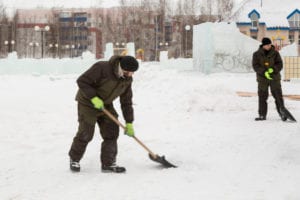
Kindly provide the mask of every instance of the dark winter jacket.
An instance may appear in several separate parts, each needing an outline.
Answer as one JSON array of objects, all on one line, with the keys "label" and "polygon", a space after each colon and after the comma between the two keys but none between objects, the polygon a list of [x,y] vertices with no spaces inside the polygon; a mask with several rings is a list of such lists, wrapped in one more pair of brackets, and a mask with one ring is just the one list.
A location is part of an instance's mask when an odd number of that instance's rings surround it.
[{"label": "dark winter jacket", "polygon": [[105,105],[110,106],[117,97],[120,97],[120,102],[124,118],[127,123],[131,123],[134,119],[133,115],[132,100],[132,77],[118,77],[118,69],[119,63],[121,56],[112,56],[109,61],[100,61],[96,63],[89,69],[85,72],[77,79],[77,83],[79,87],[76,97],[76,100],[80,103],[92,107],[91,98],[97,96],[102,99]]},{"label": "dark winter jacket", "polygon": [[265,71],[269,68],[273,68],[274,70],[273,76],[273,80],[279,80],[281,79],[280,72],[282,69],[283,65],[281,57],[278,51],[276,51],[274,46],[272,44],[270,51],[266,52],[261,45],[257,51],[253,53],[252,64],[253,68],[257,75],[257,81],[265,81],[267,80],[265,76],[264,75]]}]

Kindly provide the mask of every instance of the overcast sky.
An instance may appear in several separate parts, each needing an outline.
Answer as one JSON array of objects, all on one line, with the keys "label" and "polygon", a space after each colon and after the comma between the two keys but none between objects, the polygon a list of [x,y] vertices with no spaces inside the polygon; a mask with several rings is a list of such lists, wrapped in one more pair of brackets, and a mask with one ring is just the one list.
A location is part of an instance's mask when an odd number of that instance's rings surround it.
[{"label": "overcast sky", "polygon": [[[11,14],[12,16],[12,11],[18,8],[26,8],[45,7],[63,7],[67,8],[78,7],[91,7],[95,6],[108,7],[118,6],[120,0],[0,0],[0,4],[2,2],[6,8],[10,16]],[[235,4],[240,2],[244,0],[234,0]],[[178,1],[176,0],[172,0],[173,2]]]},{"label": "overcast sky", "polygon": [[119,0],[0,0],[0,2],[2,1],[5,6],[9,8],[30,8],[39,6],[40,7],[55,7],[59,6],[68,7],[90,7],[96,5],[100,5],[104,7],[109,7],[118,5]]},{"label": "overcast sky", "polygon": [[[57,6],[70,7],[88,7],[96,5],[100,5],[104,7],[110,7],[118,5],[119,0],[0,0],[0,2],[2,1],[6,7],[11,8],[30,8],[39,6],[42,7],[52,7]],[[241,2],[243,0],[234,0],[237,2]]]}]

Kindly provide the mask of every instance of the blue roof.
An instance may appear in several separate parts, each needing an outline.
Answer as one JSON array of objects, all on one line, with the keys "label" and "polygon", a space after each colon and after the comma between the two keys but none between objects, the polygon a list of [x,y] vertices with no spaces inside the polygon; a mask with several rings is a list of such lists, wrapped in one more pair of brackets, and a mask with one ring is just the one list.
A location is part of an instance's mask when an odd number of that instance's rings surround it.
[{"label": "blue roof", "polygon": [[250,32],[258,32],[258,29],[250,29]]},{"label": "blue roof", "polygon": [[267,30],[290,30],[290,28],[288,27],[268,27]]},{"label": "blue roof", "polygon": [[287,16],[287,19],[291,18],[294,14],[299,13],[300,13],[300,11],[297,9],[295,9],[291,14]]},{"label": "blue roof", "polygon": [[[235,23],[239,26],[250,26],[253,24],[250,22],[237,22]],[[265,22],[259,22],[259,25],[266,25]]]},{"label": "blue roof", "polygon": [[252,14],[256,14],[258,17],[259,19],[260,17],[260,15],[255,9],[251,11],[248,15],[248,16],[250,19]]},{"label": "blue roof", "polygon": [[251,22],[236,22],[237,25],[241,26],[245,25],[243,26],[251,26]]}]

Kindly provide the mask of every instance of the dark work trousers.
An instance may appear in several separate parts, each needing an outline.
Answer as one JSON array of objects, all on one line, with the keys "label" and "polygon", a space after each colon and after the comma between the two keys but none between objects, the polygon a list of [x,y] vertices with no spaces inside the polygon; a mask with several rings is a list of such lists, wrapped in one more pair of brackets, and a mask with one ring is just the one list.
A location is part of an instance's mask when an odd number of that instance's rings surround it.
[{"label": "dark work trousers", "polygon": [[[79,125],[77,133],[73,140],[69,154],[70,158],[75,161],[80,161],[83,156],[85,151],[88,144],[92,139],[94,134],[95,126],[96,122],[98,124],[103,141],[101,147],[101,153],[100,158],[102,165],[110,166],[112,164],[116,161],[117,150],[117,141],[119,134],[119,128],[117,124],[110,119],[102,112],[93,108],[88,107],[79,103],[78,104],[78,119]],[[117,118],[118,116],[115,110],[112,105],[105,105],[105,108],[110,112]]]},{"label": "dark work trousers", "polygon": [[258,89],[259,105],[259,109],[258,111],[259,115],[266,116],[267,114],[268,104],[267,106],[268,93],[268,89],[270,86],[272,96],[273,96],[275,100],[276,108],[280,116],[280,108],[285,106],[284,105],[284,104],[282,92],[280,80],[272,81],[274,80],[268,81],[270,80],[266,80],[264,81],[258,81]]}]

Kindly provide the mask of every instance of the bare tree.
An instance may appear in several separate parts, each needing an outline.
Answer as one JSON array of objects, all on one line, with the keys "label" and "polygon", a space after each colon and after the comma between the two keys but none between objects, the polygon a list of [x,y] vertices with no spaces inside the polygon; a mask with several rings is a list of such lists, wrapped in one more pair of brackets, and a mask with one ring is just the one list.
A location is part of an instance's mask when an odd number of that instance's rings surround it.
[{"label": "bare tree", "polygon": [[217,0],[217,5],[219,21],[224,21],[222,20],[227,19],[231,16],[232,10],[234,5],[233,0]]},{"label": "bare tree", "polygon": [[119,2],[121,6],[120,10],[122,18],[122,23],[117,26],[123,27],[117,32],[122,32],[123,37],[118,39],[128,42],[134,42],[136,49],[143,49],[146,56],[146,60],[155,59],[158,45],[159,39],[163,33],[163,29],[162,22],[164,19],[164,12],[166,5],[164,0],[140,0],[134,1],[124,0],[120,0]]},{"label": "bare tree", "polygon": [[51,8],[51,18],[49,19],[47,24],[48,24],[50,28],[46,35],[46,47],[48,56],[53,57],[53,58],[60,57],[59,54],[60,50],[59,49],[60,43],[59,38],[60,28],[59,17],[59,13],[55,8]]},{"label": "bare tree", "polygon": [[142,14],[143,37],[142,39],[144,44],[145,50],[146,60],[158,60],[158,51],[159,43],[161,39],[162,35],[162,28],[163,12],[162,14],[163,9],[164,8],[160,9],[160,5],[161,5],[159,1],[149,0],[141,0],[141,7],[144,14]]},{"label": "bare tree", "polygon": [[1,0],[0,3],[0,58],[2,57],[6,57],[6,55],[8,51],[7,46],[5,41],[8,41],[10,33],[9,21],[6,12],[6,8],[2,2]]},{"label": "bare tree", "polygon": [[130,21],[131,18],[133,13],[134,13],[134,9],[130,9],[130,8],[128,5],[128,1],[124,0],[120,0],[120,3],[119,1],[121,8],[120,7],[121,17],[121,22],[120,27],[121,25],[120,33],[121,31],[120,36],[124,36],[121,38],[119,36],[119,40],[123,42],[129,42],[131,38],[130,37],[128,34],[129,33],[129,29],[131,29],[132,32],[129,34],[134,35],[134,29],[131,27],[135,25],[133,24],[131,24]]},{"label": "bare tree", "polygon": [[[27,55],[29,50],[28,45],[28,40],[27,42],[28,37],[27,34],[26,29],[22,28],[18,28],[20,29],[16,29],[16,50],[19,58],[27,57],[29,55]],[[18,11],[19,10],[17,10],[14,16],[14,23],[16,24],[20,23],[20,15]]]},{"label": "bare tree", "polygon": [[203,19],[205,15],[205,19],[203,20],[207,21],[211,21],[212,11],[212,1],[210,0],[206,0],[206,2],[203,1],[203,3],[200,7],[200,13],[202,17]]},{"label": "bare tree", "polygon": [[8,18],[7,20],[6,9],[6,8],[3,3],[4,2],[0,1],[0,23],[1,23],[7,22]]},{"label": "bare tree", "polygon": [[17,45],[16,38],[17,40],[17,29],[18,19],[16,11],[14,10],[12,19],[11,24],[11,42],[13,42],[11,47],[11,51],[16,51]]}]

